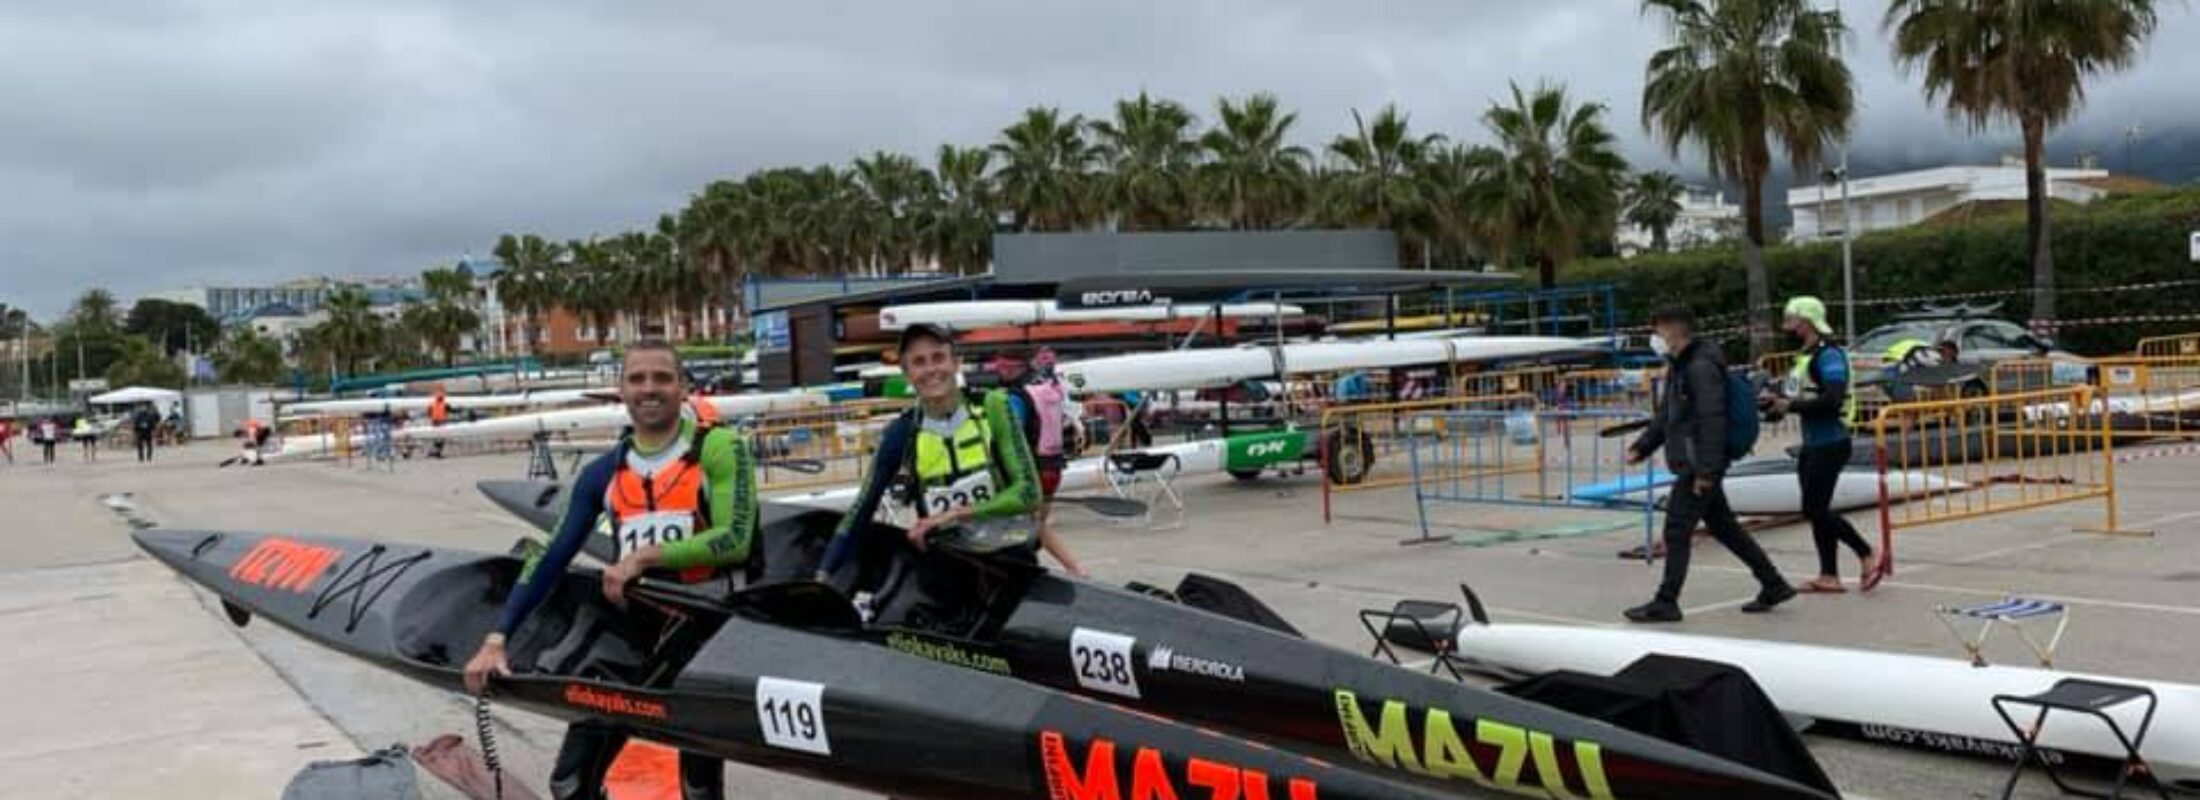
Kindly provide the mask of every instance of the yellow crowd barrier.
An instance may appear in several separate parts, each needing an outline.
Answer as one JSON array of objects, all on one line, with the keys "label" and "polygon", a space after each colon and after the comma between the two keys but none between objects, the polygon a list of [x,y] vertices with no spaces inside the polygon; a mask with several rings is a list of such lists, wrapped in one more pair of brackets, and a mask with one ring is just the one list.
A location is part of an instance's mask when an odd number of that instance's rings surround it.
[{"label": "yellow crowd barrier", "polygon": [[1523,394],[1539,397],[1550,397],[1559,384],[1561,373],[1557,367],[1543,366],[1497,371],[1459,373],[1453,380],[1453,395],[1461,397],[1490,397]]},{"label": "yellow crowd barrier", "polygon": [[1870,425],[1877,464],[1881,539],[1891,567],[1894,534],[1897,530],[2097,499],[2104,505],[2102,526],[2085,530],[2119,534],[2116,506],[2113,440],[2107,416],[2094,412],[2096,397],[2090,386],[2077,386],[1949,400],[1900,403],[1882,407]]},{"label": "yellow crowd barrier", "polygon": [[1557,377],[1554,394],[1548,402],[1570,410],[1610,410],[1649,411],[1653,408],[1658,389],[1664,377],[1663,366],[1638,369],[1595,369],[1564,372]]},{"label": "yellow crowd barrier", "polygon": [[748,431],[758,456],[758,484],[762,491],[781,491],[857,483],[863,479],[890,416],[757,425]]},{"label": "yellow crowd barrier", "polygon": [[2136,354],[2141,357],[2200,357],[2200,333],[2187,333],[2176,335],[2144,338],[2137,343]]},{"label": "yellow crowd barrier", "polygon": [[2187,439],[2200,438],[2200,356],[2122,356],[2083,360],[2027,359],[1998,362],[1989,371],[1989,384],[2000,394],[2083,385],[2092,389],[2093,413],[2102,414],[2113,438],[2124,441],[2176,438]]},{"label": "yellow crowd barrier", "polygon": [[[1330,405],[1321,410],[1319,452],[1323,477],[1324,516],[1327,521],[1331,494],[1389,488],[1411,484],[1414,480],[1406,450],[1417,437],[1441,437],[1446,433],[1427,416],[1428,412],[1489,411],[1533,411],[1537,405],[1536,396],[1524,393],[1487,396],[1461,396],[1412,401]],[[1524,468],[1536,469],[1532,462]]]}]

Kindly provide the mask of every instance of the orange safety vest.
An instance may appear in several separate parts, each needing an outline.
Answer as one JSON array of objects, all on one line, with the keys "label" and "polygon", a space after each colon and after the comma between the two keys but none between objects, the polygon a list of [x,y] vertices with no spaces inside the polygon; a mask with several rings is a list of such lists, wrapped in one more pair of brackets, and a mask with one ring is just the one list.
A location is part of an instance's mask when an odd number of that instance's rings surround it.
[{"label": "orange safety vest", "polygon": [[[670,465],[647,477],[629,468],[626,449],[632,446],[630,438],[611,454],[616,459],[612,478],[607,488],[604,506],[619,558],[641,547],[666,544],[686,538],[709,525],[705,472],[700,462],[707,429],[699,425],[685,453]],[[709,579],[715,570],[706,566],[679,570],[678,579],[691,584]]]},{"label": "orange safety vest", "polygon": [[719,421],[719,414],[714,405],[710,403],[706,396],[699,394],[692,394],[689,399],[689,405],[694,414],[698,427],[706,429],[717,425]]},{"label": "orange safety vest", "polygon": [[428,408],[428,416],[433,425],[439,426],[445,423],[448,415],[447,401],[444,395],[438,394],[432,398]]}]

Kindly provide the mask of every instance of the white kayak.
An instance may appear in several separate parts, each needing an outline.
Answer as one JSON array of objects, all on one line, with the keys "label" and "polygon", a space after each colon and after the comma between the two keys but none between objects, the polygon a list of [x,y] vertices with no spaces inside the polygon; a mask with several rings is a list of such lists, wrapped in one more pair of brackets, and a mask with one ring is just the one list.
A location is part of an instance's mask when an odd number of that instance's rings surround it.
[{"label": "white kayak", "polygon": [[[282,405],[285,418],[297,418],[317,416],[353,416],[376,413],[390,414],[426,412],[433,398],[421,397],[370,398],[306,401]],[[453,410],[482,410],[558,406],[590,401],[589,394],[603,389],[556,389],[492,395],[452,395],[446,397],[447,407]]]},{"label": "white kayak", "polygon": [[[2154,691],[2160,703],[2141,752],[2158,776],[2189,791],[2200,791],[2200,686],[2013,666],[1976,667],[1962,660],[1819,646],[1631,630],[1525,624],[1468,625],[1457,632],[1457,650],[1467,661],[1488,671],[1517,676],[1564,670],[1609,676],[1644,655],[1662,653],[1725,663],[1745,670],[1797,727],[1851,733],[1885,743],[2013,759],[2015,740],[1990,704],[1996,695],[2028,696],[2043,692],[2065,677],[2143,686]],[[2057,711],[2048,721],[2041,744],[2068,755],[2086,755],[2121,761],[2125,753],[2099,720]],[[2136,728],[2143,701],[2108,709],[2129,734]]]},{"label": "white kayak", "polygon": [[[391,433],[392,441],[456,441],[490,439],[524,439],[539,433],[568,435],[587,432],[613,432],[630,424],[624,405],[607,404],[594,406],[523,414],[431,427],[417,425],[398,428]],[[808,391],[714,396],[706,398],[722,418],[728,419],[822,407],[830,405],[829,395]],[[276,460],[325,455],[331,452],[335,440],[329,433],[284,438],[282,448],[266,457]],[[356,446],[362,437],[354,436],[353,441]]]},{"label": "white kayak", "polygon": [[[1096,309],[1060,309],[1053,300],[987,300],[981,301],[919,303],[884,307],[878,314],[882,330],[897,331],[915,324],[934,324],[960,330],[984,327],[1108,321],[1139,322],[1205,318],[1215,313],[1215,306],[1167,305],[1133,306]],[[1221,305],[1221,316],[1225,318],[1249,318],[1298,317],[1304,314],[1302,307],[1272,303],[1244,303]]]},{"label": "white kayak", "polygon": [[[1747,459],[1732,466],[1721,484],[1732,509],[1739,515],[1771,516],[1801,513],[1801,494],[1793,460],[1783,455]],[[1660,469],[1646,478],[1634,476],[1620,480],[1574,488],[1570,496],[1579,503],[1660,503],[1667,497],[1674,476]],[[1876,469],[1851,463],[1843,470],[1836,484],[1830,508],[1836,511],[1847,511],[1878,506],[1880,481]],[[1964,483],[1925,471],[1889,470],[1887,481],[1888,500],[1900,501],[1967,489]]]},{"label": "white kayak", "polygon": [[[1226,440],[1217,438],[1141,449],[1141,453],[1175,456],[1181,466],[1180,476],[1191,476],[1217,473],[1223,470]],[[1090,457],[1071,461],[1065,466],[1058,492],[1064,494],[1105,490],[1107,486],[1103,457]],[[845,486],[828,489],[768,495],[768,499],[778,502],[835,511],[846,511],[856,498],[860,487]]]},{"label": "white kayak", "polygon": [[1446,363],[1470,363],[1551,356],[1609,348],[1609,340],[1522,336],[1465,336],[1442,339],[1295,343],[1280,345],[1246,345],[1230,348],[1196,349],[1105,357],[1061,364],[1057,370],[1072,388],[1088,392],[1188,389],[1230,384],[1242,380],[1276,378],[1288,375]]}]

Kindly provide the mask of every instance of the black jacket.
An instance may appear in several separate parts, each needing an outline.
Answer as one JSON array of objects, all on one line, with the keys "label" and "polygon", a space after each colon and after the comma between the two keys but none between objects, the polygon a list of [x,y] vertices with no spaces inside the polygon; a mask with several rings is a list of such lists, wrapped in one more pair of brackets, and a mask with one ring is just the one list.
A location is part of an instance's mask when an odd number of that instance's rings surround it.
[{"label": "black jacket", "polygon": [[1678,476],[1719,478],[1727,469],[1727,368],[1717,346],[1700,340],[1693,340],[1683,349],[1669,358],[1667,375],[1652,424],[1631,448],[1643,456],[1665,448],[1667,469]]}]

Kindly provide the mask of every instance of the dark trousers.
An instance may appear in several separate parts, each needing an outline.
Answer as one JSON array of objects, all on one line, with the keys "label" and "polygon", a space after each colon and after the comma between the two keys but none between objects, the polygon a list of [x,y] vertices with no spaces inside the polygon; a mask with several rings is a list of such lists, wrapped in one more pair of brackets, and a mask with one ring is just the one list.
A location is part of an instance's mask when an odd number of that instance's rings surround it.
[{"label": "dark trousers", "polygon": [[56,442],[50,439],[40,441],[42,452],[43,463],[48,464],[54,463],[56,459]]},{"label": "dark trousers", "polygon": [[150,462],[153,456],[154,440],[152,433],[147,432],[135,434],[135,444],[138,462]]},{"label": "dark trousers", "polygon": [[1839,576],[1836,565],[1837,543],[1846,545],[1861,558],[1869,558],[1873,549],[1843,516],[1831,510],[1830,504],[1842,472],[1852,456],[1852,440],[1844,438],[1835,443],[1803,447],[1797,455],[1797,469],[1801,492],[1802,510],[1812,527],[1821,576]]},{"label": "dark trousers", "polygon": [[[555,800],[607,800],[603,784],[613,762],[631,735],[625,728],[598,720],[584,720],[570,724],[557,754],[551,778],[550,789]],[[722,800],[724,796],[724,763],[716,758],[690,753],[683,750],[679,756],[681,795],[684,800]]]},{"label": "dark trousers", "polygon": [[1738,557],[1751,571],[1763,588],[1768,590],[1784,585],[1785,580],[1753,538],[1743,531],[1723,492],[1723,487],[1714,486],[1708,494],[1698,494],[1691,476],[1678,475],[1668,496],[1663,536],[1666,547],[1664,571],[1655,599],[1661,602],[1677,604],[1688,570],[1694,531],[1700,521],[1707,527],[1713,537]]}]

